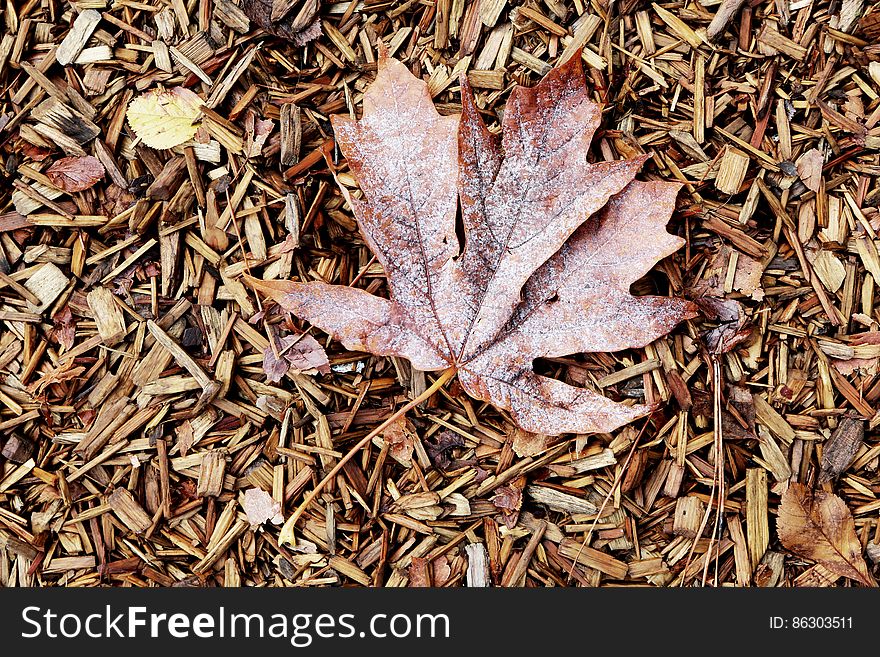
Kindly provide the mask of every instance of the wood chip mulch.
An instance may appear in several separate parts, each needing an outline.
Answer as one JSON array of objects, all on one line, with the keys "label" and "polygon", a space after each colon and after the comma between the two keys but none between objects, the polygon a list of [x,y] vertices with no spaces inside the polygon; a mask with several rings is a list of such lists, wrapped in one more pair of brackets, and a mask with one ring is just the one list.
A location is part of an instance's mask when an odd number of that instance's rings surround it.
[{"label": "wood chip mulch", "polygon": [[[317,39],[298,45],[251,22],[232,0],[94,0],[47,2],[30,0],[3,5],[0,64],[0,586],[365,586],[852,585],[780,545],[775,522],[780,495],[793,480],[824,488],[845,499],[867,557],[880,553],[880,317],[874,299],[880,275],[880,5],[860,0],[585,1],[427,0],[320,3]],[[360,453],[309,507],[296,527],[296,545],[279,544],[280,525],[348,448],[434,379],[403,362],[352,352],[266,303],[240,282],[241,274],[352,284],[382,295],[385,283],[336,184],[356,186],[332,142],[331,114],[359,112],[361,93],[374,75],[378,40],[427,81],[441,113],[460,111],[458,74],[467,72],[487,121],[496,125],[513,84],[533,85],[563,56],[582,47],[589,87],[606,109],[594,156],[609,159],[651,154],[642,176],[683,182],[671,229],[688,242],[633,290],[712,300],[723,321],[691,320],[644,350],[552,360],[540,367],[567,381],[659,405],[656,414],[610,435],[548,437],[522,434],[496,409],[469,399],[453,383]],[[206,139],[170,151],[140,144],[124,118],[130,100],[157,86],[186,86],[205,100]],[[290,369],[277,383],[266,378],[264,356],[305,331],[328,351],[330,371]],[[96,186],[66,193],[45,172],[66,156],[95,155],[107,173]],[[840,425],[862,430],[848,463],[822,463],[828,440]],[[723,513],[704,523],[720,458],[727,497]],[[718,392],[723,450],[715,450],[713,389]]]}]

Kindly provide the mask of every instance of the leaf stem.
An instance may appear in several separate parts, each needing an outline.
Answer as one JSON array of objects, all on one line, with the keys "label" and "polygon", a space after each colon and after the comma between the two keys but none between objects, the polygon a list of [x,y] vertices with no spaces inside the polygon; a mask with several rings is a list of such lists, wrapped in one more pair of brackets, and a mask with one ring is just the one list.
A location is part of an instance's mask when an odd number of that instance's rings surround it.
[{"label": "leaf stem", "polygon": [[456,374],[455,368],[450,368],[443,371],[433,384],[420,394],[402,407],[369,433],[350,449],[322,480],[307,494],[291,516],[287,519],[282,528],[279,537],[279,543],[294,544],[294,529],[297,522],[304,512],[317,496],[354,456],[375,437],[410,410],[430,397],[436,392]]}]

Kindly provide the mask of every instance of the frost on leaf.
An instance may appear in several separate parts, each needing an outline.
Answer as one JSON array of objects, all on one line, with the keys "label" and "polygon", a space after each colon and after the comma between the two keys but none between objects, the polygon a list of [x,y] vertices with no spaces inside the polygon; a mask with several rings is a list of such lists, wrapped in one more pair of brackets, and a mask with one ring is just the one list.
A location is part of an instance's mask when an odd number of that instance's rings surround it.
[{"label": "frost on leaf", "polygon": [[[679,322],[694,315],[694,306],[683,299],[631,295],[628,288],[662,258],[677,250],[683,241],[665,231],[680,185],[632,180],[645,159],[590,163],[586,157],[601,111],[587,96],[579,57],[572,58],[533,88],[514,88],[503,115],[503,137],[496,138],[483,123],[466,79],[462,77],[462,116],[439,116],[425,85],[401,63],[380,53],[378,77],[364,94],[362,119],[333,116],[336,139],[363,192],[363,198],[350,200],[362,232],[386,272],[391,297],[385,300],[358,289],[316,282],[250,281],[284,308],[334,336],[349,349],[408,358],[417,369],[432,371],[454,368],[467,394],[505,409],[523,430],[544,434],[606,432],[649,413],[648,405],[621,405],[595,392],[536,374],[531,367],[534,359],[642,347],[671,330]],[[456,232],[456,214],[459,207],[466,237],[461,245]]]}]

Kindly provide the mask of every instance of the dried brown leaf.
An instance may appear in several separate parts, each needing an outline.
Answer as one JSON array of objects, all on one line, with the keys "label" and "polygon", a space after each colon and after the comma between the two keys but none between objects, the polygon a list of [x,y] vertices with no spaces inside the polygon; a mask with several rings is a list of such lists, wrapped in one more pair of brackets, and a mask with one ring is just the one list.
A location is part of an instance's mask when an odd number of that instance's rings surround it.
[{"label": "dried brown leaf", "polygon": [[426,441],[425,447],[430,460],[435,467],[442,470],[446,469],[452,462],[452,450],[465,445],[464,439],[458,434],[447,430],[438,433],[433,440]]},{"label": "dried brown leaf", "polygon": [[812,490],[800,483],[792,483],[783,495],[777,520],[777,530],[783,546],[802,557],[816,561],[834,573],[872,587],[876,585],[861,554],[861,545],[856,534],[852,515],[843,500],[834,494],[819,490]]},{"label": "dried brown leaf", "polygon": [[175,431],[177,438],[177,445],[181,455],[185,457],[195,442],[194,430],[190,421],[189,420],[185,420],[175,427]]},{"label": "dried brown leaf", "polygon": [[267,346],[263,352],[263,361],[262,365],[263,371],[267,378],[267,382],[274,383],[281,381],[290,369],[290,365],[284,356],[276,356],[271,346]]},{"label": "dried brown leaf", "polygon": [[105,176],[105,169],[99,160],[92,156],[78,157],[74,156],[60,159],[51,165],[46,171],[46,175],[57,188],[69,193],[81,192],[93,186]]},{"label": "dried brown leaf", "polygon": [[[533,88],[515,87],[504,110],[502,140],[494,138],[482,121],[466,79],[462,77],[463,115],[442,117],[435,110],[426,86],[401,63],[380,52],[378,78],[364,93],[362,120],[333,116],[336,139],[366,197],[350,200],[359,226],[388,276],[390,301],[353,288],[326,284],[249,280],[289,311],[336,336],[349,349],[408,358],[417,369],[432,371],[454,368],[466,393],[505,409],[522,429],[546,434],[603,432],[612,430],[650,412],[650,406],[617,404],[596,392],[535,374],[531,365],[536,358],[643,347],[696,312],[686,300],[654,296],[632,297],[628,287],[684,242],[665,230],[680,185],[632,180],[645,159],[590,163],[586,155],[602,114],[585,89],[580,57],[573,57]],[[466,237],[460,245],[454,224],[459,201]]]},{"label": "dried brown leaf", "polygon": [[326,374],[330,372],[329,360],[324,349],[313,336],[306,334],[285,336],[277,340],[276,347],[278,351],[277,357],[271,345],[266,347],[263,352],[263,370],[270,382],[279,382],[290,369],[304,373],[312,373],[319,372]]},{"label": "dried brown leaf", "polygon": [[742,253],[736,252],[730,247],[726,245],[722,245],[709,262],[703,272],[702,278],[693,287],[693,294],[701,296],[705,295],[717,297],[722,297],[725,293],[724,285],[731,256],[736,253],[735,271],[732,283],[732,290],[738,291],[758,301],[762,299],[764,295],[761,283],[764,269],[761,262]]},{"label": "dried brown leaf", "polygon": [[809,190],[818,193],[820,188],[824,158],[818,149],[813,148],[804,152],[798,159],[796,164],[798,175]]},{"label": "dried brown leaf", "polygon": [[389,451],[389,455],[396,461],[405,467],[410,467],[412,463],[411,459],[414,449],[414,440],[412,435],[407,426],[406,418],[402,417],[389,425],[381,434],[381,439],[388,445]]},{"label": "dried brown leaf", "polygon": [[71,349],[75,342],[75,336],[77,323],[70,309],[69,304],[65,304],[63,308],[54,316],[53,321],[55,333],[59,343],[66,349]]},{"label": "dried brown leaf", "polygon": [[716,354],[727,353],[750,337],[752,330],[748,323],[748,318],[741,304],[737,300],[708,297],[704,297],[696,300],[697,304],[709,318],[718,321],[718,326],[703,333],[703,338],[710,352]]},{"label": "dried brown leaf", "polygon": [[512,447],[517,456],[523,458],[537,455],[546,450],[550,445],[552,441],[551,437],[543,434],[528,432],[518,428],[514,427],[508,439],[512,439]]},{"label": "dried brown leaf", "polygon": [[240,7],[250,20],[254,22],[268,33],[291,41],[294,46],[301,46],[313,40],[322,34],[318,13],[321,3],[317,0],[305,0],[293,11],[293,5],[298,4],[292,0],[282,0],[288,10],[279,16],[273,12],[273,0],[242,0]]},{"label": "dried brown leaf", "polygon": [[442,555],[432,561],[432,576],[434,587],[442,587],[448,582],[452,574],[452,571],[447,557]]},{"label": "dried brown leaf", "polygon": [[523,493],[526,483],[526,477],[519,477],[509,484],[497,488],[491,500],[494,506],[500,511],[505,523],[508,528],[512,528],[516,526],[522,506],[523,498]]},{"label": "dried brown leaf", "polygon": [[326,374],[330,373],[329,359],[323,347],[313,336],[306,334],[296,336],[286,336],[281,339],[283,354],[293,369],[305,373],[310,373],[316,371]]},{"label": "dried brown leaf", "polygon": [[721,425],[725,440],[756,440],[757,436],[755,432],[756,412],[752,394],[747,388],[736,385],[728,385],[727,390],[727,406],[721,410]]},{"label": "dried brown leaf", "polygon": [[259,157],[268,138],[274,128],[274,122],[270,120],[259,119],[253,111],[248,110],[245,119],[245,153],[249,158]]},{"label": "dried brown leaf", "polygon": [[22,140],[21,145],[21,150],[22,154],[37,162],[41,162],[54,152],[52,149],[34,145]]}]

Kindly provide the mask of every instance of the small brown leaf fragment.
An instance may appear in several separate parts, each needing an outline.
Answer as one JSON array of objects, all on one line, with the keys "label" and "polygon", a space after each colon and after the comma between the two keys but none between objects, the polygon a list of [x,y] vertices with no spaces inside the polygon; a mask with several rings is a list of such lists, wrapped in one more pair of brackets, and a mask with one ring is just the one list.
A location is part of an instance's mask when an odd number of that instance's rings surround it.
[{"label": "small brown leaf fragment", "polygon": [[491,499],[494,506],[499,509],[508,528],[512,528],[516,526],[519,517],[519,513],[522,507],[523,493],[526,483],[526,477],[520,477],[508,484],[497,488],[494,495]]},{"label": "small brown leaf fragment", "polygon": [[865,431],[864,420],[850,417],[844,417],[830,438],[824,446],[820,466],[820,484],[839,477],[853,463],[859,450],[863,444]]},{"label": "small brown leaf fragment", "polygon": [[63,308],[57,313],[53,319],[55,334],[59,343],[66,349],[71,349],[75,342],[75,336],[77,323],[70,309],[69,304],[65,304]]},{"label": "small brown leaf fragment", "polygon": [[434,587],[442,587],[448,582],[452,574],[452,571],[449,563],[449,559],[446,556],[442,555],[432,561],[432,579]]},{"label": "small brown leaf fragment", "polygon": [[316,371],[325,374],[330,374],[329,361],[325,350],[313,336],[306,334],[296,336],[286,336],[281,339],[281,351],[293,369],[305,373]]},{"label": "small brown leaf fragment", "polygon": [[21,148],[21,152],[27,157],[37,162],[41,162],[47,158],[48,156],[52,154],[53,150],[49,148],[38,146],[25,142],[23,142]]},{"label": "small brown leaf fragment", "polygon": [[859,582],[867,586],[874,587],[876,583],[870,574],[861,553],[861,545],[856,534],[853,517],[843,500],[834,494],[819,490],[812,490],[802,484],[792,483],[783,495],[777,520],[777,530],[783,546],[800,556],[817,562],[836,574]]},{"label": "small brown leaf fragment", "polygon": [[175,431],[177,438],[177,445],[180,452],[181,456],[186,456],[194,442],[194,431],[190,420],[185,420],[175,427]]},{"label": "small brown leaf fragment", "polygon": [[263,354],[263,369],[269,382],[279,382],[290,369],[303,373],[315,373],[330,374],[329,360],[325,351],[315,338],[307,334],[283,336],[277,342],[276,348],[278,352],[277,356],[271,345],[265,348]]},{"label": "small brown leaf fragment", "polygon": [[382,433],[382,440],[389,446],[389,455],[406,468],[412,465],[412,456],[414,449],[413,437],[407,427],[406,422],[406,418],[402,417],[396,421],[389,425]]},{"label": "small brown leaf fragment", "polygon": [[711,353],[718,354],[727,353],[750,337],[752,330],[748,323],[748,319],[742,305],[737,300],[706,297],[696,300],[697,305],[703,310],[710,319],[716,320],[719,325],[715,328],[704,332],[703,337],[707,347]]},{"label": "small brown leaf fragment", "polygon": [[435,467],[442,470],[447,469],[452,462],[451,453],[453,449],[465,446],[464,440],[459,434],[445,430],[436,435],[435,439],[431,441],[427,441],[425,446],[430,460]]},{"label": "small brown leaf fragment", "polygon": [[286,10],[277,14],[273,9],[273,0],[242,0],[240,6],[249,19],[267,32],[271,34],[291,41],[293,46],[299,46],[304,45],[322,34],[319,14],[320,4],[319,0],[304,0],[298,7],[294,8],[298,3],[293,0],[281,0],[285,6]]},{"label": "small brown leaf fragment", "polygon": [[824,159],[821,153],[818,149],[814,148],[806,151],[797,159],[796,166],[798,175],[806,187],[812,191],[818,193],[820,188]]},{"label": "small brown leaf fragment", "polygon": [[46,175],[57,188],[69,193],[80,192],[90,188],[103,178],[105,174],[105,169],[99,160],[93,156],[75,157],[61,158],[46,170]]},{"label": "small brown leaf fragment", "polygon": [[259,157],[266,142],[274,127],[274,122],[270,120],[259,119],[252,110],[248,110],[245,116],[245,153],[249,158]]},{"label": "small brown leaf fragment", "polygon": [[274,351],[271,346],[266,346],[263,352],[263,360],[262,367],[269,383],[276,383],[282,380],[290,368],[290,365],[284,356],[276,356]]},{"label": "small brown leaf fragment", "polygon": [[252,529],[256,528],[268,521],[279,526],[284,521],[281,511],[281,505],[267,492],[258,488],[250,488],[245,491],[241,499],[241,503]]},{"label": "small brown leaf fragment", "polygon": [[693,399],[687,384],[684,380],[679,372],[675,370],[671,370],[665,373],[668,386],[673,394],[681,410],[689,410],[693,404]]},{"label": "small brown leaf fragment", "polygon": [[544,451],[551,443],[551,438],[543,434],[529,432],[515,427],[512,430],[512,447],[517,456],[521,458],[534,456]]},{"label": "small brown leaf fragment", "polygon": [[112,217],[130,208],[137,200],[136,196],[124,188],[114,184],[109,184],[105,190],[105,201],[102,205],[102,210],[107,216]]},{"label": "small brown leaf fragment", "polygon": [[721,417],[723,434],[726,440],[756,440],[757,436],[755,432],[756,411],[752,394],[746,387],[731,384],[727,388],[727,407],[722,408]]},{"label": "small brown leaf fragment", "polygon": [[[763,291],[761,285],[763,270],[761,262],[745,254],[737,252],[727,245],[722,245],[709,262],[703,272],[701,280],[694,285],[692,290],[695,295],[703,296],[722,297],[727,292],[734,290],[749,296],[758,301],[763,298]],[[736,255],[734,276],[732,282],[731,290],[724,290],[730,259]]]}]

